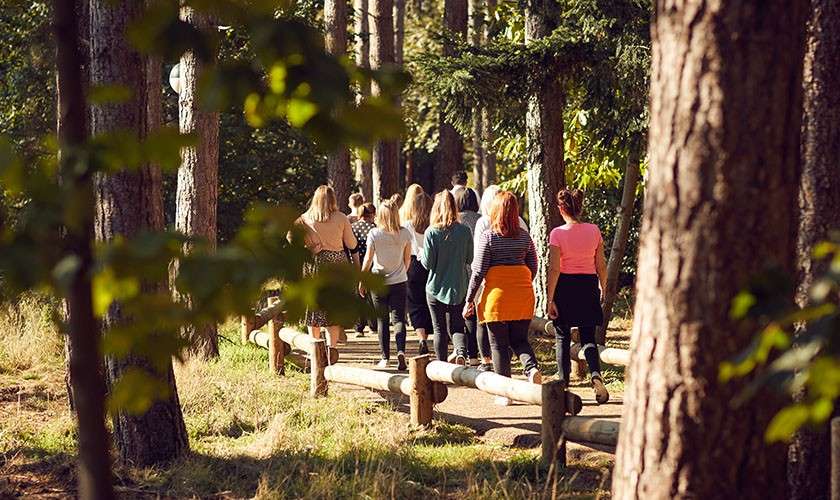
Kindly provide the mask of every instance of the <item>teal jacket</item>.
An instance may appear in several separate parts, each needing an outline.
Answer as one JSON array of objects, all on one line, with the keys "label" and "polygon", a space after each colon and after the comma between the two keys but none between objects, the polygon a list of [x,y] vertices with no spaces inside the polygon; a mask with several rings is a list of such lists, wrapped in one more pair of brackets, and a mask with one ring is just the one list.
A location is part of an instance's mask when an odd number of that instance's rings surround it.
[{"label": "teal jacket", "polygon": [[462,304],[465,299],[468,285],[469,269],[473,256],[473,239],[471,230],[465,225],[456,222],[448,228],[442,229],[429,226],[424,235],[424,248],[419,257],[420,262],[429,272],[425,291],[439,301],[451,305]]}]

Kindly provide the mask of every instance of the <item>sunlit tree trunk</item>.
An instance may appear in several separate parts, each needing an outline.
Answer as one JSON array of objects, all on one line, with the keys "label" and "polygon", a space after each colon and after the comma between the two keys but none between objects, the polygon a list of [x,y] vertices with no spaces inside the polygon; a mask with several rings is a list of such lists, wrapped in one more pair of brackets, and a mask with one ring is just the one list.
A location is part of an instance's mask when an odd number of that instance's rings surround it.
[{"label": "sunlit tree trunk", "polygon": [[[190,51],[181,56],[180,66],[179,119],[181,132],[196,135],[196,145],[182,149],[182,160],[178,173],[175,224],[177,230],[189,236],[202,239],[215,249],[217,238],[218,169],[219,143],[219,113],[204,110],[199,102],[198,85],[206,63]],[[188,353],[201,359],[211,359],[219,356],[217,325],[213,324],[198,326],[186,326],[183,333],[190,343]],[[190,7],[181,7],[181,18],[203,32],[213,27],[208,17]],[[191,297],[182,296],[178,299],[191,305]],[[177,261],[172,269],[177,275]],[[192,244],[187,244],[185,249],[188,253]]]},{"label": "sunlit tree trunk", "polygon": [[[497,176],[496,157],[494,143],[492,116],[488,107],[483,107],[481,113],[481,127],[483,156],[482,171],[481,176],[482,184],[480,187],[482,191],[488,186],[497,182]],[[485,42],[489,41],[494,34],[494,23],[497,0],[485,0],[485,18],[483,39]]]},{"label": "sunlit tree trunk", "polygon": [[765,443],[765,427],[783,402],[772,394],[761,394],[740,406],[732,404],[748,381],[718,382],[719,364],[747,348],[756,333],[754,327],[730,319],[731,299],[755,276],[773,265],[786,272],[794,271],[797,222],[796,212],[802,96],[801,76],[807,0],[744,0],[739,2],[657,1],[652,36],[651,114],[649,148],[650,165],[641,238],[636,303],[631,344],[634,348],[627,376],[622,423],[613,475],[613,497],[619,499],[724,498],[757,499],[785,497],[785,446]]},{"label": "sunlit tree trunk", "polygon": [[[537,274],[534,281],[536,297],[536,315],[546,317],[550,299],[547,295],[548,259],[543,257],[549,254],[548,236],[550,231],[561,222],[556,203],[556,194],[565,184],[564,153],[563,135],[564,127],[562,119],[565,102],[565,92],[557,74],[551,71],[549,76],[538,82],[536,92],[528,97],[526,120],[528,207],[530,233],[539,256]],[[553,0],[528,0],[526,12],[526,43],[550,35],[557,24],[558,6]]]},{"label": "sunlit tree trunk", "polygon": [[[471,117],[472,123],[471,139],[473,152],[473,172],[474,184],[482,192],[485,186],[484,177],[485,154],[484,145],[483,118],[483,112],[484,106],[476,106]],[[469,37],[471,45],[477,47],[481,46],[483,42],[484,26],[484,2],[481,0],[469,0],[468,6],[469,16]]]},{"label": "sunlit tree trunk", "polygon": [[[92,135],[120,131],[144,139],[150,130],[160,126],[162,109],[161,61],[141,57],[125,38],[126,28],[142,14],[143,2],[125,2],[116,4],[108,0],[94,0],[91,4],[91,45],[90,72],[93,85],[121,85],[133,90],[133,96],[124,103],[93,106],[91,126]],[[170,461],[188,450],[187,436],[179,401],[171,361],[161,370],[153,367],[150,361],[138,355],[106,359],[106,376],[112,386],[128,370],[141,370],[161,381],[168,389],[168,394],[155,402],[144,415],[133,415],[121,410],[113,416],[114,437],[121,462],[138,466],[149,466]],[[98,240],[108,241],[120,236],[130,238],[145,230],[159,230],[163,228],[163,217],[160,171],[152,165],[137,170],[97,176],[95,188],[97,200],[95,231]],[[103,325],[108,329],[133,321],[116,302],[103,318]],[[166,293],[166,283],[145,283],[143,293]]]},{"label": "sunlit tree trunk", "polygon": [[[74,228],[68,227],[65,236],[65,252],[78,258],[78,267],[70,283],[67,297],[69,356],[68,360],[77,427],[77,470],[78,494],[80,498],[114,499],[111,477],[109,439],[105,424],[105,385],[102,373],[102,361],[100,349],[100,331],[93,312],[91,277],[93,264],[92,249],[94,210],[93,183],[89,174],[75,179],[75,188],[81,195],[78,225]],[[58,134],[60,149],[60,168],[64,174],[76,166],[70,152],[85,145],[88,138],[87,105],[83,86],[87,79],[82,69],[85,59],[80,50],[79,34],[86,31],[87,20],[79,20],[78,13],[87,14],[74,0],[57,0],[54,4],[54,26],[57,49],[56,57],[58,80]]]},{"label": "sunlit tree trunk", "polygon": [[[434,172],[434,190],[437,191],[451,187],[451,177],[454,172],[464,169],[463,157],[464,153],[463,140],[455,127],[446,120],[443,113],[440,114],[439,134],[438,157]],[[444,0],[444,27],[450,35],[467,37],[468,28],[468,15],[467,0]],[[445,42],[443,46],[443,56],[448,57],[456,56],[456,47],[451,43]]]},{"label": "sunlit tree trunk", "polygon": [[[325,45],[328,52],[338,57],[346,56],[347,48],[347,0],[325,0],[324,4],[325,38]],[[340,210],[346,212],[348,208],[348,199],[351,193],[351,183],[353,175],[351,170],[349,149],[341,145],[337,150],[330,153],[327,159],[327,170],[328,182],[334,189]]]},{"label": "sunlit tree trunk", "polygon": [[[807,302],[807,291],[817,277],[825,271],[825,263],[814,261],[811,255],[814,245],[828,237],[830,231],[840,229],[840,2],[825,0],[812,0],[805,59],[802,140],[802,155],[803,167],[799,196],[800,216],[797,248],[800,282],[797,300],[803,307]],[[788,476],[790,498],[806,500],[828,498],[830,487],[830,443],[827,424],[818,430],[806,429],[797,433],[789,449]]]},{"label": "sunlit tree trunk", "polygon": [[[395,55],[395,64],[401,68],[404,66],[405,25],[406,9],[406,0],[394,0],[394,23]],[[407,184],[407,175],[408,169],[407,158],[402,149],[402,144],[396,140],[396,146],[398,154],[398,187],[399,191],[404,191]],[[397,105],[402,106],[401,98],[397,98]]]},{"label": "sunlit tree trunk", "polygon": [[[369,5],[371,16],[369,24],[371,32],[371,49],[370,60],[372,69],[378,69],[395,64],[394,50],[393,0],[369,0]],[[373,178],[373,199],[377,202],[387,198],[398,191],[398,142],[393,140],[378,141],[374,147],[372,164]],[[375,96],[380,95],[380,90],[375,81],[370,92]]]},{"label": "sunlit tree trunk", "polygon": [[[361,68],[370,68],[370,55],[369,0],[354,0],[354,10],[355,56],[356,64]],[[365,199],[369,201],[373,201],[372,164],[369,159],[357,158],[355,166],[356,170],[356,178],[360,186]],[[359,89],[359,100],[370,95],[370,85],[363,83]]]}]

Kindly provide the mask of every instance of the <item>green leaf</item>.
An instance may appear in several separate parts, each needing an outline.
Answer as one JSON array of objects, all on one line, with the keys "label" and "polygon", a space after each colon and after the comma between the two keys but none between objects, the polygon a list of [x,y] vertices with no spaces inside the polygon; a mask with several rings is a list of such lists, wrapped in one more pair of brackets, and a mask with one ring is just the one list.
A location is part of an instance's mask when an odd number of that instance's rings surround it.
[{"label": "green leaf", "polygon": [[314,103],[305,99],[292,98],[288,103],[287,112],[287,116],[290,123],[294,126],[299,128],[304,126],[308,121],[318,113],[318,106]]},{"label": "green leaf", "polygon": [[743,319],[749,311],[756,303],[756,297],[750,292],[745,290],[738,293],[732,300],[730,311],[730,317],[733,319]]},{"label": "green leaf", "polygon": [[130,277],[118,279],[111,267],[106,268],[95,274],[93,280],[93,297],[94,313],[99,317],[103,316],[114,301],[126,299],[137,295],[140,290],[139,280],[135,277]]},{"label": "green leaf", "polygon": [[771,443],[781,441],[789,441],[798,429],[802,427],[810,419],[810,412],[808,407],[803,404],[796,404],[782,409],[774,416],[765,432],[765,440]]},{"label": "green leaf", "polygon": [[123,411],[133,415],[141,415],[148,411],[155,401],[169,396],[169,388],[165,382],[138,368],[128,368],[119,378],[111,389],[108,401],[108,408],[111,413]]}]

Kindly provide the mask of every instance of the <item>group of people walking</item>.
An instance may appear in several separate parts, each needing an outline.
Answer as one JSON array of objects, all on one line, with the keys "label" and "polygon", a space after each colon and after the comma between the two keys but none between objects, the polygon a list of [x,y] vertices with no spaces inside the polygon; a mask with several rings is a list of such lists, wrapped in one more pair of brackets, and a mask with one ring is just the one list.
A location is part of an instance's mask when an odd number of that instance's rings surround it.
[{"label": "group of people walking", "polygon": [[[383,369],[392,363],[391,327],[396,340],[396,369],[406,370],[406,324],[408,319],[420,338],[417,353],[429,353],[428,337],[431,331],[435,357],[462,365],[475,364],[479,369],[511,377],[511,353],[517,356],[529,381],[541,384],[542,376],[527,333],[536,308],[533,282],[539,257],[524,220],[520,217],[519,202],[515,195],[492,185],[485,189],[480,202],[476,191],[466,186],[466,173],[458,172],[452,177],[453,188],[430,196],[417,184],[410,185],[402,201],[397,195],[374,206],[357,193],[350,197],[351,214],[345,215],[338,210],[334,192],[327,185],[317,188],[309,209],[299,220],[310,229],[307,245],[315,256],[307,273],[326,263],[350,260],[384,279],[385,289],[371,292],[359,284],[359,294],[372,302],[378,312],[375,325],[382,357],[377,365]],[[557,330],[556,349],[559,379],[569,381],[571,328],[577,327],[598,403],[605,403],[609,397],[601,376],[595,330],[603,321],[600,303],[606,276],[603,242],[598,226],[582,222],[582,192],[563,189],[557,195],[557,205],[565,223],[550,232],[548,296],[553,298],[547,311]],[[343,327],[331,324],[324,312],[309,311],[305,320],[312,336],[320,339],[322,327],[327,331],[329,349],[335,349]],[[356,324],[357,335],[364,335],[365,320]],[[495,403],[506,406],[510,400],[499,397]]]}]

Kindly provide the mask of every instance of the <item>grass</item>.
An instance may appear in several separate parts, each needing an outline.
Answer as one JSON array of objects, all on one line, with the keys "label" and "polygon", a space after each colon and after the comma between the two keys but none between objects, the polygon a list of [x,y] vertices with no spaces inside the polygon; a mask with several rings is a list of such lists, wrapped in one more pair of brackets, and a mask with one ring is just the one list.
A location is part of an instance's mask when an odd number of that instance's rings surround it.
[{"label": "grass", "polygon": [[[388,498],[594,498],[608,496],[609,461],[572,456],[567,469],[561,473],[545,470],[540,464],[537,450],[517,449],[482,442],[470,428],[438,421],[428,430],[410,428],[407,416],[387,404],[366,401],[335,391],[326,399],[311,400],[307,395],[308,376],[289,370],[286,378],[273,377],[266,371],[267,352],[250,346],[235,345],[222,340],[220,359],[211,363],[193,362],[176,366],[177,382],[192,450],[189,455],[164,468],[146,469],[115,468],[115,478],[120,494],[125,497]],[[49,304],[29,297],[12,308],[0,310],[0,495],[70,496],[74,493],[73,460],[75,444],[75,424],[68,408],[64,386],[63,344],[50,320]],[[231,323],[222,329],[223,336],[234,340],[236,325]]]}]

